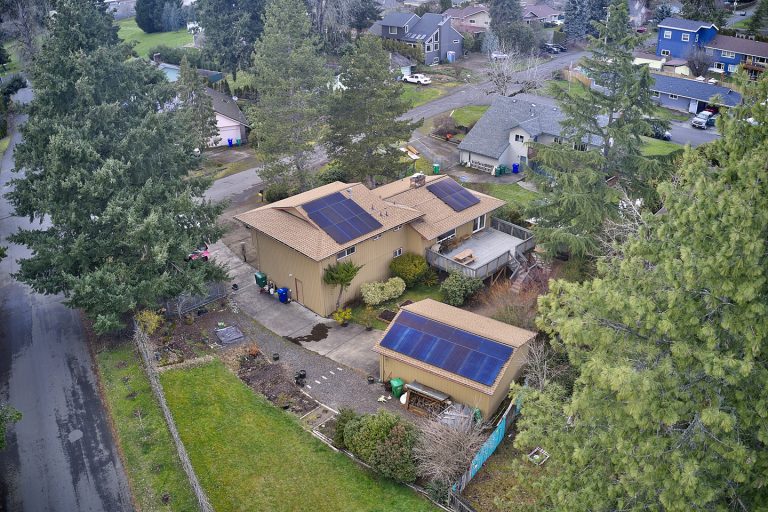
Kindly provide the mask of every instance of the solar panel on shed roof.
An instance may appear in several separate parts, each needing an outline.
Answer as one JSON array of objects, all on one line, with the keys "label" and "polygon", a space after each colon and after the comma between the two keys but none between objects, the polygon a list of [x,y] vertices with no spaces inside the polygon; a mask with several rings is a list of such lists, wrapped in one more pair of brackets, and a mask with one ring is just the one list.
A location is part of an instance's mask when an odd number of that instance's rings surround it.
[{"label": "solar panel on shed roof", "polygon": [[381,346],[415,359],[488,386],[492,386],[502,368],[513,352],[513,348],[491,340],[406,311],[402,311],[381,342]]},{"label": "solar panel on shed roof", "polygon": [[427,186],[427,189],[455,211],[459,212],[480,202],[478,198],[463,187],[451,179],[444,179]]},{"label": "solar panel on shed roof", "polygon": [[337,192],[302,205],[304,209],[313,221],[338,243],[342,244],[371,232],[383,225],[374,218],[351,199],[346,197],[341,192]]}]

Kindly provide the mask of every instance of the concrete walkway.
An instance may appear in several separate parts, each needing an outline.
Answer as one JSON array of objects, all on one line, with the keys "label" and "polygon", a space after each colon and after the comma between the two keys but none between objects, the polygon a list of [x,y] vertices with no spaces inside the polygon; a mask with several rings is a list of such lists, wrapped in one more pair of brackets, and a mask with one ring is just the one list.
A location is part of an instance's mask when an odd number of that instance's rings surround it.
[{"label": "concrete walkway", "polygon": [[[333,321],[318,315],[296,302],[285,304],[279,302],[276,296],[260,293],[253,274],[258,270],[246,263],[227,246],[220,242],[211,247],[213,257],[218,262],[228,266],[232,283],[238,285],[238,291],[231,291],[230,295],[242,309],[262,325],[279,336],[291,338],[294,343],[334,361],[358,370],[363,374],[378,377],[379,369],[379,356],[371,350],[381,335],[379,330],[367,331],[359,324],[351,324],[346,327],[340,327]],[[327,335],[321,339],[322,335],[312,335],[312,330],[325,331],[321,325],[327,328]]]}]

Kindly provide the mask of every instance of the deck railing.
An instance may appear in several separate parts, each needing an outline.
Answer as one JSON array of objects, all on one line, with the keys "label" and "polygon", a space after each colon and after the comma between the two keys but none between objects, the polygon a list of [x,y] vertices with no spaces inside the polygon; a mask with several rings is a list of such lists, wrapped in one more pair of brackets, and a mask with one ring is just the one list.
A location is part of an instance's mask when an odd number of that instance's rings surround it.
[{"label": "deck railing", "polygon": [[469,277],[484,279],[514,260],[511,253],[508,251],[491,261],[479,267],[475,268],[468,267],[434,251],[427,249],[426,254],[427,262],[431,265],[446,271],[457,271]]},{"label": "deck railing", "polygon": [[530,230],[504,220],[494,217],[491,220],[491,228],[515,237],[523,241],[523,242],[516,247],[516,252],[519,256],[533,249],[535,245],[534,235]]}]

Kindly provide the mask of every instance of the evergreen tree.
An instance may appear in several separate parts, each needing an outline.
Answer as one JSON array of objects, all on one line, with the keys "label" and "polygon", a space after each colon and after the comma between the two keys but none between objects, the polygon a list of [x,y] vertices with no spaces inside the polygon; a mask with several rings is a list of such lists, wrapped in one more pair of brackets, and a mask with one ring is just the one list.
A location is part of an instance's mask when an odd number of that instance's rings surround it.
[{"label": "evergreen tree", "polygon": [[356,3],[352,9],[350,27],[356,30],[358,36],[364,30],[372,26],[372,24],[381,19],[381,8],[377,0],[361,0]]},{"label": "evergreen tree", "polygon": [[675,181],[659,187],[668,214],[643,218],[646,226],[624,246],[623,259],[602,264],[598,278],[581,284],[554,282],[550,293],[540,300],[540,326],[567,349],[570,361],[580,373],[570,400],[556,390],[543,396],[526,389],[517,447],[543,446],[552,454],[542,480],[549,501],[540,507],[558,510],[763,510],[768,502],[768,449],[768,423],[764,414],[768,407],[768,254],[768,182],[765,178],[768,143],[768,109],[759,103],[768,97],[768,77],[757,85],[747,85],[747,104],[730,110],[719,127],[722,138],[711,146],[706,160],[699,152],[687,149]]},{"label": "evergreen tree", "polygon": [[415,124],[397,119],[409,109],[409,103],[401,97],[403,84],[396,80],[389,68],[388,54],[382,47],[381,39],[377,37],[362,37],[357,43],[354,50],[343,58],[340,79],[345,88],[333,95],[330,104],[330,125],[325,138],[329,153],[336,161],[337,167],[346,175],[374,186],[376,176],[398,178],[406,172],[408,164],[402,162],[402,155],[397,146],[400,142],[409,140]]},{"label": "evergreen tree", "polygon": [[188,291],[200,291],[207,280],[224,277],[223,269],[212,263],[183,263],[184,257],[202,240],[216,241],[221,232],[214,222],[222,209],[201,200],[208,183],[187,176],[194,164],[194,142],[176,110],[157,106],[173,104],[175,91],[160,72],[141,60],[128,60],[129,48],[119,44],[112,18],[101,1],[59,0],[49,33],[31,73],[37,94],[30,106],[29,120],[23,127],[24,142],[15,148],[17,170],[24,169],[24,176],[13,180],[14,190],[7,195],[17,215],[51,222],[40,230],[21,229],[9,239],[30,248],[32,255],[20,261],[20,270],[14,277],[42,294],[63,293],[69,306],[83,309],[101,333],[121,325],[125,315],[143,307],[154,308],[163,299]]},{"label": "evergreen tree", "polygon": [[657,181],[662,170],[658,162],[641,156],[642,134],[648,133],[650,127],[648,118],[653,116],[656,106],[650,95],[651,78],[647,66],[633,64],[633,51],[638,42],[638,36],[629,29],[628,7],[625,1],[617,0],[611,6],[607,24],[596,23],[600,36],[591,39],[590,54],[583,59],[581,66],[585,74],[595,80],[595,86],[584,91],[561,91],[558,95],[559,104],[567,119],[562,124],[564,137],[573,140],[591,140],[598,144],[604,160],[603,173],[617,176],[632,197],[640,196],[653,197],[650,190]]},{"label": "evergreen tree", "polygon": [[21,420],[22,416],[20,412],[7,404],[0,403],[0,451],[4,450],[6,446],[6,432],[8,426]]},{"label": "evergreen tree", "polygon": [[748,31],[752,33],[757,33],[768,25],[768,0],[760,0],[757,9],[753,13],[752,17],[748,21]]},{"label": "evergreen tree", "polygon": [[267,7],[263,33],[257,45],[254,55],[252,72],[259,97],[257,105],[249,112],[256,137],[252,137],[258,149],[271,160],[271,164],[261,175],[268,180],[287,181],[299,189],[305,189],[310,184],[306,159],[320,135],[326,109],[326,97],[331,85],[331,77],[318,50],[318,44],[311,32],[311,24],[304,4],[299,0],[273,0]]},{"label": "evergreen tree", "polygon": [[575,41],[583,39],[590,30],[590,20],[586,15],[589,9],[590,0],[569,0],[566,2],[564,15],[565,19],[565,30],[569,40]]},{"label": "evergreen tree", "polygon": [[214,145],[220,140],[218,136],[219,132],[211,98],[206,92],[207,88],[207,79],[199,74],[196,69],[190,66],[185,55],[181,61],[179,77],[176,83],[178,97],[181,107],[182,116],[187,125],[187,129],[194,135],[196,147],[203,151],[209,144]]},{"label": "evergreen tree", "polygon": [[163,0],[136,0],[136,4],[135,9],[136,13],[135,20],[137,25],[146,33],[153,33],[162,31],[162,22]]},{"label": "evergreen tree", "polygon": [[205,32],[205,41],[204,50],[223,70],[231,73],[236,81],[238,71],[249,68],[255,44],[262,32],[265,0],[200,0],[195,3],[196,18]]},{"label": "evergreen tree", "polygon": [[599,240],[605,220],[617,217],[619,199],[618,192],[607,185],[603,170],[603,157],[595,151],[579,151],[566,144],[555,147],[535,144],[536,162],[545,177],[535,175],[543,194],[541,198],[531,203],[526,210],[526,217],[537,219],[534,228],[537,244],[549,254],[567,253],[577,258],[599,255],[600,244]]},{"label": "evergreen tree", "polygon": [[492,0],[489,5],[489,13],[491,18],[490,29],[499,39],[502,48],[509,51],[516,50],[527,50],[538,47],[537,38],[532,27],[524,23],[522,17],[522,8],[519,0]]},{"label": "evergreen tree", "polygon": [[671,6],[665,3],[666,4],[660,4],[655,8],[653,18],[653,22],[657,25],[667,18],[673,16],[673,12]]},{"label": "evergreen tree", "polygon": [[714,0],[683,0],[682,3],[681,17],[688,19],[713,23],[719,27],[724,27],[726,19],[726,11],[720,5],[718,1]]}]

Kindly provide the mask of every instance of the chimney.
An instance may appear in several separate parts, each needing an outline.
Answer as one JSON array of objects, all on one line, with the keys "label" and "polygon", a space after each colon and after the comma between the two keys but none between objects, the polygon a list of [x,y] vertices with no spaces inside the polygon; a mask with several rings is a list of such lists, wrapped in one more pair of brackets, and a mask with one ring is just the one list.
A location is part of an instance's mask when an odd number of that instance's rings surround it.
[{"label": "chimney", "polygon": [[413,189],[421,187],[425,185],[425,181],[426,177],[423,173],[416,173],[411,176],[410,181],[410,188]]}]

